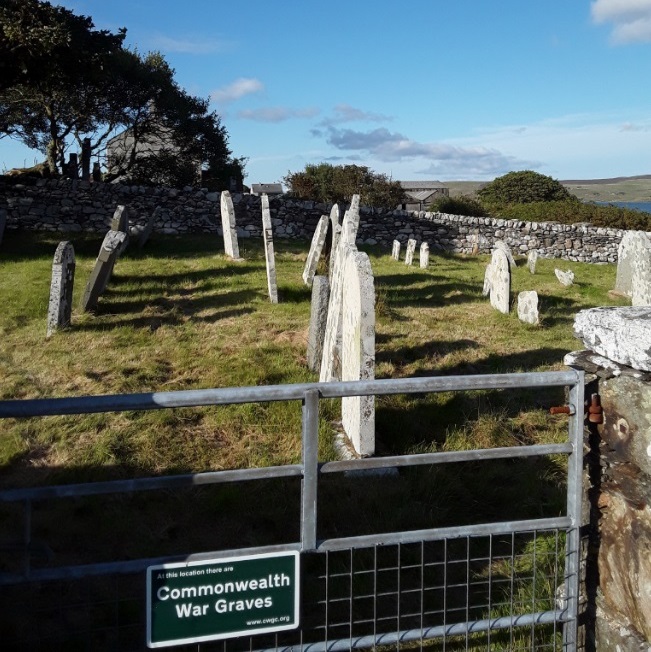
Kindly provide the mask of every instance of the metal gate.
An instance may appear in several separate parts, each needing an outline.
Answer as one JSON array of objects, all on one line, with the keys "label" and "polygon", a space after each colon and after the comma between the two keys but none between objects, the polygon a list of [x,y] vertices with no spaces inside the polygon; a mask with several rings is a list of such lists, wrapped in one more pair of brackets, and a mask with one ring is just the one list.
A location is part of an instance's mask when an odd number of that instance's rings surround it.
[{"label": "metal gate", "polygon": [[[0,506],[22,518],[22,541],[0,540],[0,636],[3,650],[145,650],[143,594],[145,570],[152,565],[298,550],[301,560],[301,615],[298,630],[175,647],[184,650],[325,650],[421,648],[434,650],[515,649],[576,650],[578,617],[583,411],[583,373],[574,371],[483,375],[235,388],[143,394],[0,402],[0,419],[280,401],[302,402],[302,463],[275,467],[39,487],[0,490]],[[85,564],[67,564],[48,557],[47,547],[32,536],[32,510],[43,501],[76,500],[100,496],[136,496],[151,492],[290,478],[300,486],[297,537],[281,544],[169,555]],[[559,516],[440,527],[341,537],[320,537],[317,505],[320,483],[330,474],[384,473],[380,482],[393,483],[394,474],[413,467],[496,460],[533,458],[552,455],[567,458],[567,489],[565,514]],[[520,389],[545,387],[569,387],[570,420],[567,442],[552,444],[404,455],[318,463],[319,400],[353,396]],[[0,530],[10,512],[0,514]]]}]

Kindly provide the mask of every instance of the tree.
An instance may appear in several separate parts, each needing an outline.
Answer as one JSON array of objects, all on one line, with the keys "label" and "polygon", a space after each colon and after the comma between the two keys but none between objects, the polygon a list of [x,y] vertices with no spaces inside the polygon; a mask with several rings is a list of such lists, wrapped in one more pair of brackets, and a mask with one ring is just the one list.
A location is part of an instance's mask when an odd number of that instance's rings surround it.
[{"label": "tree", "polygon": [[497,178],[479,190],[477,194],[481,201],[490,206],[495,207],[527,203],[570,200],[574,197],[560,182],[548,176],[528,170],[512,172]]},{"label": "tree", "polygon": [[308,164],[303,171],[294,173],[288,172],[283,181],[288,188],[291,195],[300,199],[309,199],[325,203],[349,202],[354,194],[359,194],[361,203],[368,206],[379,207],[394,207],[403,202],[404,192],[399,183],[390,180],[386,175],[371,171],[368,167],[354,165],[334,166],[325,162],[317,165]]}]

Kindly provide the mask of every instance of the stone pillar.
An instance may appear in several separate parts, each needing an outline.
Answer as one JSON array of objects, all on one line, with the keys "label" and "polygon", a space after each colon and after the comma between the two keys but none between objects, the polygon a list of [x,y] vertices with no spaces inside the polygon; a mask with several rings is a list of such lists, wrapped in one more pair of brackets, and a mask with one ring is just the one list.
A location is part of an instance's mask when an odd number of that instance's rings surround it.
[{"label": "stone pillar", "polygon": [[314,276],[312,287],[310,320],[308,336],[307,355],[307,363],[310,370],[319,374],[322,356],[324,338],[327,320],[328,306],[330,291],[329,280],[327,276]]},{"label": "stone pillar", "polygon": [[46,337],[48,338],[58,330],[69,327],[71,322],[72,302],[75,268],[75,258],[73,245],[69,242],[64,241],[59,243],[54,255],[49,300]]},{"label": "stone pillar", "polygon": [[420,247],[420,256],[419,260],[420,264],[420,268],[424,269],[428,268],[429,264],[429,246],[427,242],[423,242]]},{"label": "stone pillar", "polygon": [[271,303],[278,303],[278,296],[276,276],[275,255],[273,241],[273,234],[269,202],[267,194],[263,194],[261,198],[263,233],[263,238],[265,249],[265,256],[268,287],[268,292]]},{"label": "stone pillar", "polygon": [[222,191],[221,196],[221,215],[223,235],[224,247],[225,254],[234,260],[240,260],[237,231],[234,208],[231,196],[229,191]]},{"label": "stone pillar", "polygon": [[318,265],[327,235],[328,230],[329,218],[327,215],[322,215],[318,222],[317,226],[313,235],[310,247],[302,277],[304,282],[308,287],[312,285],[312,282],[317,270]]}]

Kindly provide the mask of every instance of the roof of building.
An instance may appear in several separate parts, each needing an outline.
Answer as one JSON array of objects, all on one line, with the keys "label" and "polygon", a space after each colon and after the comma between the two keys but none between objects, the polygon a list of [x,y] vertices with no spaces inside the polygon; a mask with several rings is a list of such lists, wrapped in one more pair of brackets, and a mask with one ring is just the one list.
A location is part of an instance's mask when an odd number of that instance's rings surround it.
[{"label": "roof of building", "polygon": [[282,184],[278,183],[261,183],[257,184],[251,184],[251,193],[255,195],[260,194],[283,194],[283,189]]},{"label": "roof of building", "polygon": [[405,195],[409,198],[420,202],[425,201],[431,197],[435,189],[431,189],[429,190],[424,190],[416,192],[410,191],[405,191]]},{"label": "roof of building", "polygon": [[428,180],[426,181],[399,181],[402,188],[407,191],[411,191],[432,190],[441,188],[445,187],[443,183],[439,181],[433,180]]}]

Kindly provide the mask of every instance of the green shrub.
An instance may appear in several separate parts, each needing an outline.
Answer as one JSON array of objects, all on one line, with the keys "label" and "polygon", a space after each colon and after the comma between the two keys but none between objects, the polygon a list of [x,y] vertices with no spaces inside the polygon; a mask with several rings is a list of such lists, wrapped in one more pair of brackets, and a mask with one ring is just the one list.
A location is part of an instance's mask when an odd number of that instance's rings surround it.
[{"label": "green shrub", "polygon": [[487,211],[480,202],[473,198],[464,196],[455,197],[441,196],[435,200],[430,206],[429,211],[457,215],[478,217],[488,215]]},{"label": "green shrub", "polygon": [[558,181],[550,177],[533,171],[523,171],[511,172],[496,179],[479,190],[477,194],[482,203],[492,206],[502,207],[512,204],[521,204],[539,202],[561,201],[570,199],[574,196]]}]

